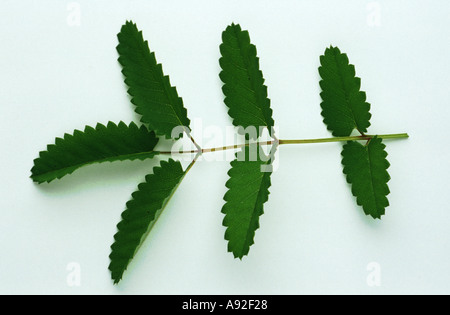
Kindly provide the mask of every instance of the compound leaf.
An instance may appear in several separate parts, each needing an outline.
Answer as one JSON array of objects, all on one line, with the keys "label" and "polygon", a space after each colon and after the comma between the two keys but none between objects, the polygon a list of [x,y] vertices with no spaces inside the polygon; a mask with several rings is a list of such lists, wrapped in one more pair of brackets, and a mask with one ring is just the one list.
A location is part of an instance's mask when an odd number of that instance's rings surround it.
[{"label": "compound leaf", "polygon": [[32,180],[39,183],[50,182],[55,179],[59,179],[66,175],[70,174],[82,166],[94,163],[118,161],[119,160],[130,160],[151,158],[158,153],[153,150],[159,140],[153,131],[149,131],[145,126],[138,127],[134,122],[127,126],[125,123],[121,122],[117,125],[111,122],[105,126],[99,123],[95,128],[88,126],[85,127],[84,131],[75,130],[73,135],[65,134],[63,138],[56,138],[55,143],[48,145],[46,151],[41,151],[38,158],[34,160],[34,165],[31,171],[31,176]]},{"label": "compound leaf", "polygon": [[140,246],[143,242],[178,186],[185,174],[183,170],[180,162],[169,159],[169,161],[162,161],[161,164],[153,169],[153,174],[147,175],[144,182],[138,185],[138,190],[132,194],[132,199],[126,205],[126,209],[122,214],[122,221],[117,225],[118,231],[114,237],[115,241],[111,247],[110,262],[109,269],[115,284],[121,280],[124,273]]},{"label": "compound leaf", "polygon": [[371,117],[370,111],[370,104],[366,102],[366,92],[360,91],[361,79],[355,76],[355,67],[349,63],[348,57],[345,53],[341,53],[339,49],[332,46],[326,49],[324,54],[320,58],[320,62],[319,73],[321,77],[320,86],[322,90],[320,95],[322,99],[321,105],[323,120],[334,136],[349,136],[355,128],[363,135],[370,125],[369,121]]},{"label": "compound leaf", "polygon": [[154,52],[150,51],[147,41],[144,41],[142,33],[133,22],[128,21],[122,27],[118,37],[119,42],[117,49],[119,56],[118,60],[123,68],[122,72],[125,77],[125,82],[129,87],[128,92],[131,97],[131,102],[136,106],[135,111],[141,115],[141,121],[146,124],[159,135],[163,135],[167,138],[173,138],[177,139],[179,135],[172,135],[172,131],[176,128],[182,128],[177,130],[189,132],[190,121],[187,116],[187,111],[183,104],[182,100],[178,95],[175,87],[171,86],[170,81],[168,76],[164,76],[161,64],[157,63]]},{"label": "compound leaf", "polygon": [[229,109],[228,114],[233,120],[233,126],[242,127],[241,133],[245,132],[248,127],[256,128],[256,132],[251,131],[247,133],[251,139],[257,139],[260,135],[260,128],[268,127],[271,136],[274,122],[267,92],[267,88],[264,84],[264,80],[263,75],[259,68],[259,59],[257,55],[256,47],[250,43],[250,39],[248,31],[243,31],[239,25],[231,24],[222,34],[222,43],[220,46],[221,57],[219,61],[221,67],[220,78],[224,84],[222,88],[225,97],[224,101]]},{"label": "compound leaf", "polygon": [[387,197],[390,191],[387,184],[390,179],[387,169],[390,165],[386,159],[387,153],[381,138],[374,137],[365,146],[356,141],[349,141],[343,146],[342,157],[343,171],[347,178],[347,182],[351,184],[353,194],[356,198],[358,205],[362,206],[366,214],[379,219],[385,214],[385,209],[389,204]]},{"label": "compound leaf", "polygon": [[236,159],[231,162],[231,168],[228,173],[229,179],[226,184],[228,190],[224,197],[225,203],[221,212],[225,214],[223,225],[227,228],[225,234],[225,239],[228,240],[228,251],[233,253],[235,258],[241,258],[248,254],[250,247],[254,242],[255,231],[259,228],[259,218],[263,213],[263,204],[268,201],[269,191],[271,184],[271,172],[270,165],[271,161],[263,152],[260,146],[255,147],[253,145],[244,148],[236,154]]}]

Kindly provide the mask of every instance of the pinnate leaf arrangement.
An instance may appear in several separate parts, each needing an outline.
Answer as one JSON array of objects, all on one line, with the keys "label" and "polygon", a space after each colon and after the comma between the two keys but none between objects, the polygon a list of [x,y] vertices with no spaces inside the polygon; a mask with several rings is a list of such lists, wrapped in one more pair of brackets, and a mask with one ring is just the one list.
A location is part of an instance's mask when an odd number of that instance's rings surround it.
[{"label": "pinnate leaf arrangement", "polygon": [[[247,254],[254,243],[255,232],[259,227],[259,218],[264,212],[264,204],[268,201],[275,153],[280,145],[339,141],[344,143],[341,154],[344,173],[358,204],[366,214],[376,219],[380,219],[389,203],[387,197],[390,192],[387,184],[390,178],[387,171],[389,164],[383,140],[388,139],[407,138],[408,134],[368,135],[371,115],[365,92],[360,91],[361,81],[355,74],[355,67],[349,63],[348,57],[336,47],[329,47],[321,57],[319,66],[323,121],[332,134],[333,138],[294,140],[281,140],[276,137],[268,93],[260,67],[256,47],[250,41],[249,33],[236,24],[229,25],[222,34],[219,63],[221,68],[219,76],[223,84],[222,89],[229,116],[240,134],[245,135],[245,143],[216,148],[202,149],[191,136],[190,121],[182,100],[150,49],[134,22],[126,21],[118,35],[118,58],[131,100],[141,118],[141,125],[109,122],[105,125],[99,123],[94,127],[86,126],[83,131],[78,130],[57,139],[35,158],[31,173],[31,179],[39,184],[59,179],[86,165],[104,162],[151,159],[159,155],[169,155],[173,152],[154,150],[160,140],[177,140],[184,135],[191,140],[197,149],[180,153],[196,154],[189,166],[183,169],[182,164],[171,157],[160,162],[137,188],[128,202],[119,222],[111,249],[109,270],[114,284],[119,283],[141,245],[189,170],[195,163],[200,154],[222,150],[236,150],[235,160],[231,161],[222,211],[224,215],[223,224],[226,228],[224,237],[228,244],[228,251],[241,260]],[[268,130],[271,141],[260,141],[264,129]],[[270,146],[270,154],[264,153],[263,146]]]}]

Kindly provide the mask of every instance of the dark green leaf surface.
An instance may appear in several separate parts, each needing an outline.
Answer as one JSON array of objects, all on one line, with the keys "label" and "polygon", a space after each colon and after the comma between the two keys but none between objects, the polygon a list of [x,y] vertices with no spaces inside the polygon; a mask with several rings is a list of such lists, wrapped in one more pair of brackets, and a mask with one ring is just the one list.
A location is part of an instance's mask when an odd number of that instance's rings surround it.
[{"label": "dark green leaf surface", "polygon": [[390,191],[387,184],[390,179],[388,172],[389,163],[386,159],[387,155],[384,145],[381,138],[374,137],[367,145],[363,145],[355,141],[349,141],[343,146],[342,157],[343,171],[347,178],[347,182],[352,185],[352,193],[357,199],[357,204],[363,207],[365,213],[375,218],[381,218],[385,213],[385,209],[389,204],[387,197]]},{"label": "dark green leaf surface", "polygon": [[343,53],[336,47],[330,46],[320,58],[320,63],[319,72],[322,79],[320,82],[322,103],[321,104],[323,120],[334,136],[349,136],[355,128],[361,133],[365,133],[370,125],[369,121],[371,117],[370,111],[370,104],[366,102],[366,92],[360,91],[361,79],[355,76],[355,67],[349,63],[347,55]]},{"label": "dark green leaf surface", "polygon": [[114,283],[118,283],[121,279],[131,260],[135,255],[138,249],[145,239],[148,234],[172,195],[185,175],[180,162],[170,159],[168,162],[162,161],[159,167],[155,167],[152,174],[146,176],[145,181],[138,186],[138,190],[132,194],[132,198],[126,205],[126,209],[122,214],[122,221],[117,225],[118,231],[114,237],[115,241],[111,248],[112,250],[110,256],[111,261],[109,267]]},{"label": "dark green leaf surface", "polygon": [[[157,64],[154,52],[150,51],[147,41],[144,41],[142,32],[138,30],[137,26],[131,22],[127,22],[122,27],[121,31],[118,35],[119,44],[117,50],[120,56],[118,60],[123,68],[122,72],[125,77],[125,82],[129,87],[128,92],[132,98],[131,101],[136,107],[135,111],[142,116],[141,121],[148,124],[150,128],[155,131],[157,135],[164,135],[167,139],[172,138],[172,130],[177,127],[184,126],[187,132],[189,129],[190,121],[187,116],[187,111],[183,104],[182,100],[178,95],[175,87],[171,86],[168,76],[164,76],[161,64]],[[173,137],[178,138],[178,134]]]},{"label": "dark green leaf surface", "polygon": [[39,153],[39,157],[34,160],[34,165],[31,171],[33,181],[40,183],[45,182],[50,182],[55,179],[59,179],[66,175],[70,174],[78,168],[92,163],[109,162],[121,160],[130,160],[151,158],[156,154],[153,150],[157,143],[158,139],[154,132],[150,131],[144,126],[139,127],[133,123],[128,126],[122,122],[117,125],[111,122],[106,126],[99,124],[94,128],[86,125],[84,132],[77,130],[74,131],[73,135],[65,134],[63,138],[56,138],[55,143],[47,146],[47,150]]},{"label": "dark green leaf surface", "polygon": [[229,179],[226,184],[228,190],[224,197],[225,203],[221,212],[225,214],[223,225],[227,228],[225,234],[225,239],[228,240],[228,251],[233,253],[235,258],[241,258],[248,254],[250,247],[254,242],[255,231],[259,228],[259,218],[263,213],[263,204],[268,201],[271,172],[262,172],[262,166],[267,166],[272,162],[263,153],[261,147],[256,148],[263,156],[263,158],[257,153],[255,159],[249,159],[251,148],[245,147],[236,156],[235,160],[231,162],[231,168],[228,173]]},{"label": "dark green leaf surface", "polygon": [[260,134],[259,127],[268,127],[271,134],[274,123],[270,106],[270,100],[267,93],[267,88],[264,84],[264,80],[263,75],[259,68],[259,59],[257,55],[256,47],[250,43],[250,39],[248,31],[243,31],[239,25],[231,24],[222,34],[222,43],[220,46],[220,51],[222,56],[219,61],[222,69],[220,74],[220,78],[224,84],[222,88],[225,98],[224,102],[229,108],[228,114],[233,120],[234,126],[246,128],[250,126],[256,127],[256,136],[249,136],[256,139]]}]

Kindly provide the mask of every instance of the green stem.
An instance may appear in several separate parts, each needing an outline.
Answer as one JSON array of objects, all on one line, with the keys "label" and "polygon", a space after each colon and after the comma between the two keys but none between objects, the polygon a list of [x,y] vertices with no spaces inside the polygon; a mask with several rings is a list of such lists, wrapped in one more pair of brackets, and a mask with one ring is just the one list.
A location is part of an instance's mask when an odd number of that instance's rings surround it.
[{"label": "green stem", "polygon": [[[309,139],[296,139],[280,140],[270,141],[256,142],[256,144],[263,145],[270,145],[275,144],[277,141],[279,145],[290,144],[308,144],[317,143],[340,142],[346,141],[365,140],[369,140],[375,137],[375,135],[362,135],[360,136],[336,137],[329,138]],[[161,154],[183,154],[206,153],[237,149],[250,145],[250,143],[246,143],[244,144],[240,144],[220,147],[194,150],[177,152],[165,151],[161,151],[157,153]],[[407,138],[410,136],[406,133],[400,133],[398,134],[391,134],[377,135],[378,138],[387,139],[396,139]]]},{"label": "green stem", "polygon": [[[297,144],[316,143],[337,142],[357,140],[369,140],[376,136],[374,135],[364,135],[360,136],[337,137],[329,138],[314,139],[296,140],[278,140],[280,141],[280,145],[283,144]],[[377,135],[378,138],[387,139],[392,139],[407,138],[410,136],[406,133],[402,133],[400,134],[395,134]]]}]

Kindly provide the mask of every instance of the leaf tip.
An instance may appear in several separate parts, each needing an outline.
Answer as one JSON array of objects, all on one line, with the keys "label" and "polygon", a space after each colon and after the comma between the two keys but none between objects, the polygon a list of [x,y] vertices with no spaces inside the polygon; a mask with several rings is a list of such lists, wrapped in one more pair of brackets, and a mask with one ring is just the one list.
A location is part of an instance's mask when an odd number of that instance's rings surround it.
[{"label": "leaf tip", "polygon": [[113,277],[113,285],[118,285],[121,280],[121,278],[116,278],[114,279]]}]

